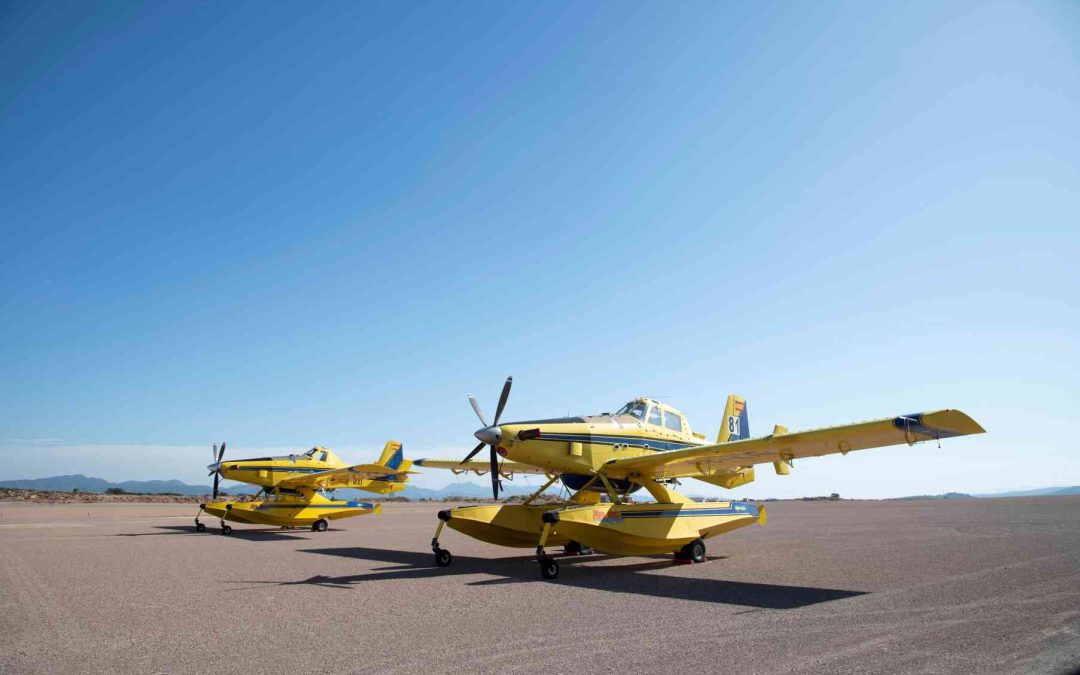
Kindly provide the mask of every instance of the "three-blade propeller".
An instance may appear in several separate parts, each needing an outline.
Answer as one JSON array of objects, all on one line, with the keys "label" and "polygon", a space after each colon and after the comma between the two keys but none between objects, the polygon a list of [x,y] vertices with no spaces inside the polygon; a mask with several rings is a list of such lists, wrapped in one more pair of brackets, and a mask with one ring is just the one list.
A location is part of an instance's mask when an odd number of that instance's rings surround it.
[{"label": "three-blade propeller", "polygon": [[214,463],[215,469],[208,474],[214,476],[213,491],[213,498],[217,499],[219,492],[219,481],[221,474],[221,469],[220,465],[226,448],[226,443],[222,441],[220,448],[215,444],[212,451],[214,459]]},{"label": "three-blade propeller", "polygon": [[490,472],[494,499],[498,499],[498,495],[501,488],[499,477],[497,446],[500,434],[498,427],[501,417],[506,405],[512,384],[512,376],[509,376],[504,385],[498,403],[493,423],[489,425],[476,399],[472,394],[468,396],[471,406],[483,425],[482,429],[475,433],[480,442],[464,459],[461,464],[468,462],[487,444],[490,448]]}]

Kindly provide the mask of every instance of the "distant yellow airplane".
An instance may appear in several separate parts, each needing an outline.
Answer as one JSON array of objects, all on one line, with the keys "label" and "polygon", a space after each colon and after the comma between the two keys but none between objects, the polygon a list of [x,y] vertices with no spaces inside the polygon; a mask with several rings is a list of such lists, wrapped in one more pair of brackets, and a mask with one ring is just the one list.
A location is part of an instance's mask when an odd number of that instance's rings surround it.
[{"label": "distant yellow airplane", "polygon": [[[496,500],[500,489],[500,476],[510,479],[517,473],[545,474],[549,480],[521,504],[498,503],[443,510],[432,544],[438,566],[450,566],[453,556],[438,543],[444,526],[489,543],[514,547],[535,547],[543,578],[557,578],[559,564],[544,551],[547,545],[563,545],[567,553],[587,552],[591,548],[614,554],[655,554],[673,551],[677,560],[699,562],[705,559],[704,539],[754,523],[766,524],[765,508],[745,501],[696,502],[672,489],[682,478],[693,478],[729,489],[754,481],[754,464],[772,463],[777,474],[789,475],[795,459],[980,433],[985,430],[963,412],[950,410],[903,415],[880,420],[792,433],[778,425],[769,436],[750,439],[746,400],[729,395],[722,426],[714,444],[691,430],[685,417],[676,409],[649,398],[634,399],[614,413],[499,424],[513,381],[508,377],[501,394],[493,423],[489,425],[474,397],[468,397],[483,426],[474,435],[480,442],[463,461],[419,459],[416,466],[490,474]],[[558,480],[575,492],[561,504],[534,504],[537,497]],[[631,503],[627,496],[643,486],[657,503]],[[485,445],[490,447],[489,462],[470,461]]]},{"label": "distant yellow airplane", "polygon": [[[413,463],[404,459],[402,444],[397,441],[387,441],[377,464],[347,465],[330,450],[318,446],[302,454],[223,461],[226,444],[214,445],[215,463],[207,467],[214,477],[213,496],[216,501],[219,494],[219,479],[223,478],[260,486],[255,502],[214,502],[202,504],[195,520],[196,531],[205,532],[206,526],[198,518],[204,512],[221,519],[221,533],[227,535],[233,532],[227,521],[288,527],[309,526],[316,532],[326,531],[330,520],[381,512],[381,505],[368,502],[333,500],[323,495],[322,491],[344,488],[353,488],[380,494],[390,494],[404,489]],[[257,500],[263,492],[268,496],[265,500]]]}]

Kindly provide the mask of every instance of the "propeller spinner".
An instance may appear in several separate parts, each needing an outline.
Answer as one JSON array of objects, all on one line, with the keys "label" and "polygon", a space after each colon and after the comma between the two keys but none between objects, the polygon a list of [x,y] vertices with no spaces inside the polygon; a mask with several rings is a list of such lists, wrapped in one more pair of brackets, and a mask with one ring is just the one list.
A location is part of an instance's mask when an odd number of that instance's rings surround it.
[{"label": "propeller spinner", "polygon": [[501,437],[501,431],[498,426],[512,386],[512,376],[509,376],[504,385],[498,403],[493,423],[489,425],[475,397],[470,394],[468,398],[474,411],[484,426],[473,434],[481,442],[460,462],[463,464],[471,459],[486,445],[490,447],[490,471],[494,499],[498,499],[498,495],[501,488],[499,477],[497,447]]}]

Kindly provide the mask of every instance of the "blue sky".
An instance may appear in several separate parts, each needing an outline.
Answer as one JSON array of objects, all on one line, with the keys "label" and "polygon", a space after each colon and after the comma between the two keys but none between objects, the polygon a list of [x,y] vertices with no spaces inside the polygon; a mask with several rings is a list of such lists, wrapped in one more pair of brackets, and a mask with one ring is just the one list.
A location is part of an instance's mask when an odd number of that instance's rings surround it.
[{"label": "blue sky", "polygon": [[[752,433],[768,433],[776,422],[797,429],[948,407],[964,409],[990,430],[985,436],[802,462],[789,478],[767,475],[736,494],[787,496],[833,492],[868,497],[1080,483],[1080,461],[1072,432],[1080,399],[1080,265],[1080,11],[1075,3],[525,3],[125,4],[56,2],[0,5],[0,351],[0,478],[86,473],[110,479],[167,478],[203,482],[212,442],[228,439],[231,455],[326,445],[357,461],[375,456],[386,438],[399,438],[410,455],[463,456],[477,424],[464,396],[475,392],[490,411],[506,374],[516,378],[506,418],[611,410],[635,395],[657,396],[683,409],[696,429],[714,435],[728,392],[748,397]],[[435,487],[453,479],[438,473],[417,480]]]}]

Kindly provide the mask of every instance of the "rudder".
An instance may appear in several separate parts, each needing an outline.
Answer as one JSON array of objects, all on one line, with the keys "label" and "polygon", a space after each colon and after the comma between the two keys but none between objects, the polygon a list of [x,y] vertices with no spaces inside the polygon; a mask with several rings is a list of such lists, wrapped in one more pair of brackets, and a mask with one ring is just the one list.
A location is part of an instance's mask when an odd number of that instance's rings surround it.
[{"label": "rudder", "polygon": [[750,437],[746,400],[733,394],[728,397],[723,420],[717,439],[717,443],[724,443],[751,438]]},{"label": "rudder", "polygon": [[379,464],[391,469],[396,469],[400,468],[403,460],[403,448],[401,443],[397,441],[391,440],[386,442],[384,449],[378,461]]}]

